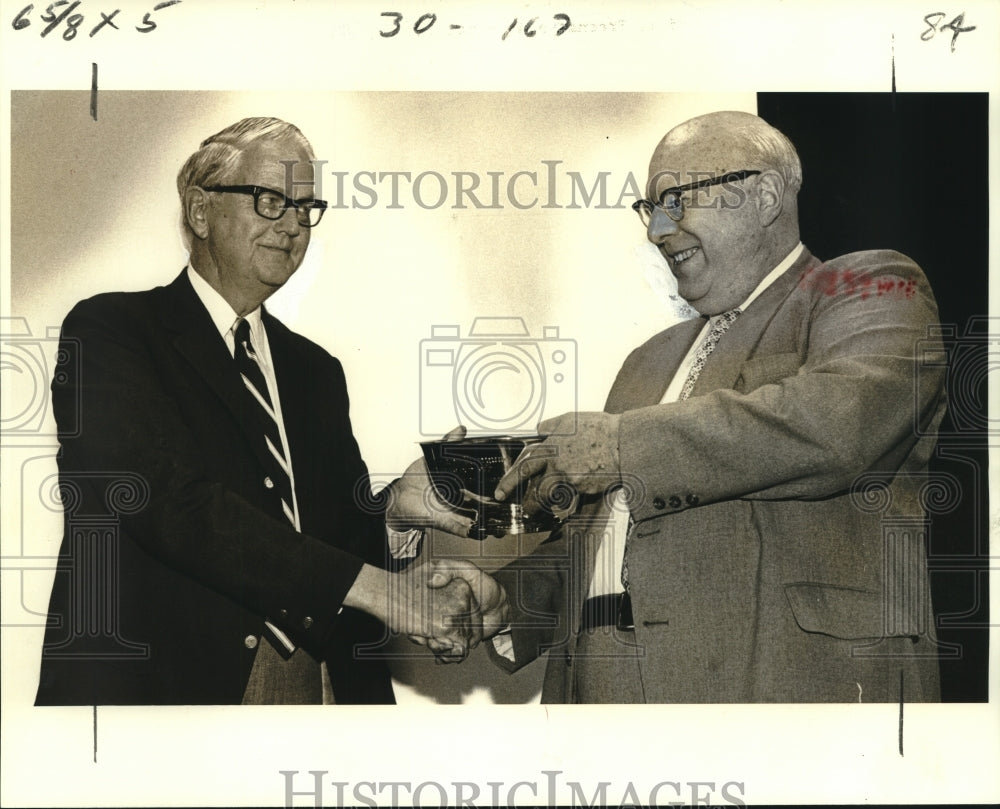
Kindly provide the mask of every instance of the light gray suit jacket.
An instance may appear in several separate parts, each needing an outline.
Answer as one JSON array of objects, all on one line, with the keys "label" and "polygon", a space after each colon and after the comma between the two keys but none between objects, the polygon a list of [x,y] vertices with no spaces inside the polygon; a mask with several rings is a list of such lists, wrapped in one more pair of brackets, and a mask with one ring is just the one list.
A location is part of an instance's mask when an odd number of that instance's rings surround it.
[{"label": "light gray suit jacket", "polygon": [[[710,357],[689,400],[660,405],[664,391],[705,321],[687,321],[658,334],[627,357],[609,395],[605,410],[622,414],[619,442],[623,480],[636,524],[629,542],[630,587],[647,702],[759,702],[895,701],[938,701],[938,668],[926,567],[926,507],[935,490],[926,470],[945,408],[943,363],[935,299],[919,266],[892,250],[855,253],[824,263],[806,252],[745,310]],[[516,664],[494,655],[497,664],[513,670],[548,651],[543,702],[575,701],[574,659],[582,605],[592,576],[596,547],[607,518],[607,504],[598,497],[537,550],[496,574],[512,599]]]}]

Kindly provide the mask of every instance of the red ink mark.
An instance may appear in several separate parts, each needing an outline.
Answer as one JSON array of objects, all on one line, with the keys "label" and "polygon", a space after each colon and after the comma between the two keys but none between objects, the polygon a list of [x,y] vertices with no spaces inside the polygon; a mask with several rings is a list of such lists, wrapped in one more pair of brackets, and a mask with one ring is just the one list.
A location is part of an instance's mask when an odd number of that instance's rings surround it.
[{"label": "red ink mark", "polygon": [[870,288],[872,284],[872,278],[866,273],[859,276],[859,282],[863,289],[861,296],[861,300],[866,300],[870,293]]},{"label": "red ink mark", "polygon": [[849,269],[843,271],[842,276],[845,294],[849,295],[853,295],[855,291],[855,274]]},{"label": "red ink mark", "polygon": [[840,270],[822,267],[813,267],[804,271],[799,278],[798,287],[803,290],[814,289],[825,296],[832,297],[839,294],[848,297],[858,295],[861,300],[867,300],[873,291],[877,296],[893,294],[910,299],[917,294],[917,283],[913,280],[894,278],[874,278],[867,272],[848,269]]}]

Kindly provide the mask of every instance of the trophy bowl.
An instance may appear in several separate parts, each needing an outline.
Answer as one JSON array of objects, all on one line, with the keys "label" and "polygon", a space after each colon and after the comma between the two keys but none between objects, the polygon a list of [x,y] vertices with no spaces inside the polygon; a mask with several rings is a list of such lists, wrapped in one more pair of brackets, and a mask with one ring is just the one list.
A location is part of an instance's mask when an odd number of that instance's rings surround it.
[{"label": "trophy bowl", "polygon": [[476,510],[478,518],[469,535],[481,540],[488,536],[501,537],[507,534],[524,534],[551,531],[562,519],[552,511],[546,509],[530,516],[525,514],[520,503],[522,492],[520,486],[507,501],[498,502],[493,497],[498,482],[512,466],[525,447],[543,440],[543,436],[479,436],[453,440],[422,441],[421,446],[432,484],[439,497],[455,510]]}]

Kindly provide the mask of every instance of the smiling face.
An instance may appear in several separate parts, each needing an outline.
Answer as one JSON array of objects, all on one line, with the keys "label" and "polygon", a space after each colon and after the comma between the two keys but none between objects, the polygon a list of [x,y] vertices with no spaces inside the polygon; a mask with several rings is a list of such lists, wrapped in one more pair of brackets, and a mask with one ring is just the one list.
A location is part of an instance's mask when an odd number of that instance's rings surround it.
[{"label": "smiling face", "polygon": [[[192,246],[192,262],[240,315],[253,310],[284,284],[300,266],[310,240],[310,230],[299,225],[294,210],[286,210],[279,220],[269,220],[256,214],[252,195],[206,191],[203,210],[203,226]],[[260,140],[245,151],[233,176],[225,181],[227,185],[256,185],[282,192],[286,191],[286,167],[281,161],[295,161],[292,174],[295,184],[288,195],[298,200],[313,196],[313,169],[308,151],[291,137],[275,141]]]},{"label": "smiling face", "polygon": [[[683,192],[684,213],[680,222],[675,221],[655,206],[647,230],[647,237],[663,254],[677,280],[679,294],[703,315],[711,316],[739,306],[777,263],[774,234],[769,228],[772,220],[768,212],[768,195],[761,193],[761,174],[740,181]],[[759,158],[733,123],[719,114],[710,121],[695,119],[674,129],[661,141],[650,162],[647,197],[658,202],[665,190],[740,170],[763,170]]]}]

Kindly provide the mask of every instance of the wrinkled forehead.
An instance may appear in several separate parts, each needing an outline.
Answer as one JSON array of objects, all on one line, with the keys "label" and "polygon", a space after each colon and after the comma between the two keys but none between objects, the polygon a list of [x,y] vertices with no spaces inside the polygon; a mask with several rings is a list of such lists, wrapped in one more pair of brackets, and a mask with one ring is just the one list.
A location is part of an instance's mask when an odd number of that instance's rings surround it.
[{"label": "wrinkled forehead", "polygon": [[686,137],[684,132],[679,133],[675,130],[668,134],[658,145],[651,158],[647,178],[646,191],[649,198],[656,199],[667,189],[700,181],[732,171],[755,169],[757,160],[753,150],[747,147],[746,142],[727,133],[707,133],[703,131]]},{"label": "wrinkled forehead", "polygon": [[282,192],[293,198],[303,198],[313,194],[315,168],[311,160],[311,153],[302,145],[290,137],[278,140],[260,140],[243,153],[239,168],[241,183],[266,186]]}]

